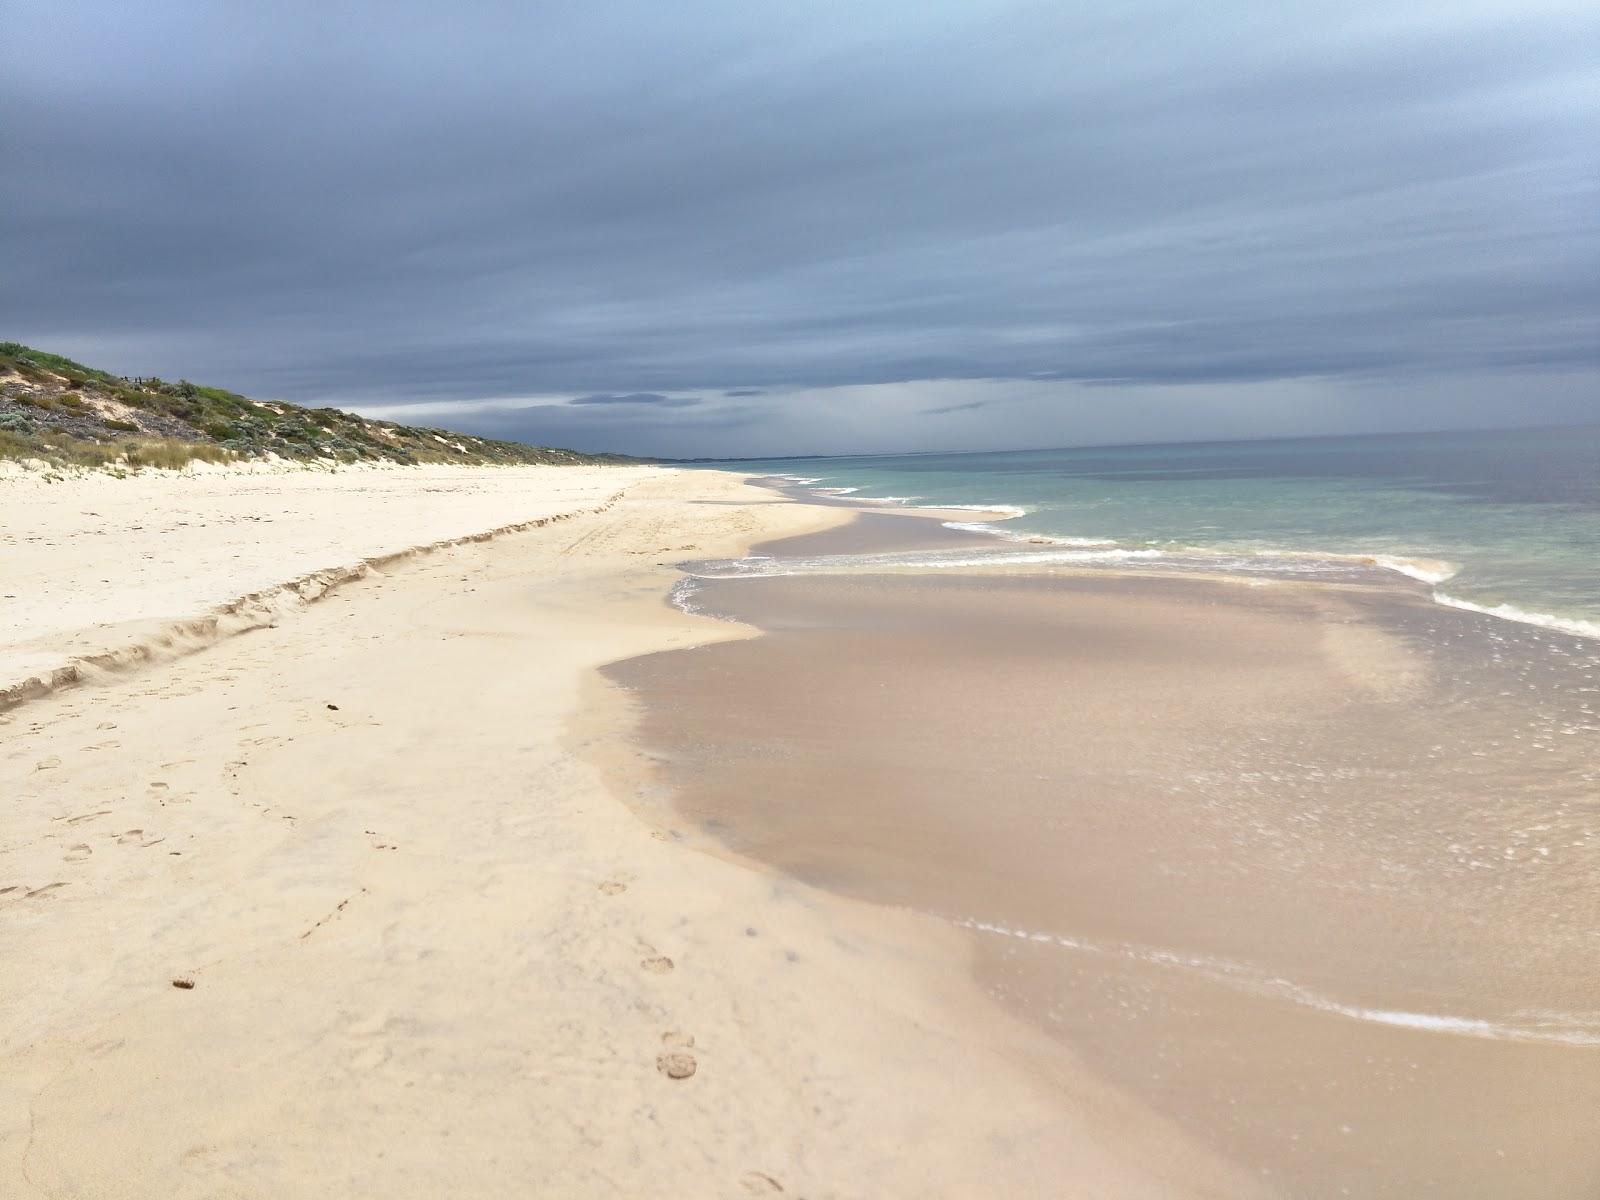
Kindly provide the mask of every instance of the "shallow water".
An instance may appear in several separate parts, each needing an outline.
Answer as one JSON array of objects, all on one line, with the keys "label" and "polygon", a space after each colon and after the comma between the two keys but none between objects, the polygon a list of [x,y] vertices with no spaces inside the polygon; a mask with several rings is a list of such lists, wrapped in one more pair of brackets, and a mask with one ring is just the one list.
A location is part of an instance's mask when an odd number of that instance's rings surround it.
[{"label": "shallow water", "polygon": [[762,548],[752,559],[696,565],[678,600],[762,628],[763,637],[638,659],[607,670],[642,701],[643,729],[682,816],[722,843],[823,887],[925,913],[971,932],[980,976],[1005,1005],[1056,1036],[1079,1061],[1288,1197],[1593,1197],[1600,1187],[1600,769],[1600,642],[1432,603],[1425,585],[1380,567],[1333,560],[1329,573],[1234,580],[1138,569],[1146,559],[956,566],[985,557],[981,538],[910,517],[870,516],[851,529]]},{"label": "shallow water", "polygon": [[886,498],[940,505],[1011,505],[1023,512],[999,528],[1014,538],[1037,535],[1070,540],[1059,550],[1106,556],[1131,554],[1183,561],[1218,556],[1222,569],[1298,573],[1329,569],[1344,556],[1368,558],[1436,585],[1439,600],[1600,637],[1600,426],[1580,428],[1371,436],[952,455],[948,454],[751,462],[740,467],[803,479],[814,489],[844,489],[851,499]]}]

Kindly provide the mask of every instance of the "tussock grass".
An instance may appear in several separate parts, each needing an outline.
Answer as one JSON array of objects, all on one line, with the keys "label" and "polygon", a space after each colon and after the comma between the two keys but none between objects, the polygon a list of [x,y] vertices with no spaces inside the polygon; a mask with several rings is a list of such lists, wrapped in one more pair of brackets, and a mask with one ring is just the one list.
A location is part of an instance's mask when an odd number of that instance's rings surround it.
[{"label": "tussock grass", "polygon": [[110,443],[88,441],[53,431],[28,433],[0,430],[0,458],[38,459],[57,467],[107,467],[120,465],[135,470],[142,468],[180,469],[196,461],[219,463],[233,461],[237,456],[222,447],[173,440],[132,438]]}]

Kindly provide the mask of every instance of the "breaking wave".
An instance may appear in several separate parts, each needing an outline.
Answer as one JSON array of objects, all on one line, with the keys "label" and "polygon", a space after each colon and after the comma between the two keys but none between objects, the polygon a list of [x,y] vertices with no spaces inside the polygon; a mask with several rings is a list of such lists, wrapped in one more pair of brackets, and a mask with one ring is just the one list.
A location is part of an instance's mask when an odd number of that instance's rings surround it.
[{"label": "breaking wave", "polygon": [[1511,604],[1484,605],[1436,591],[1432,595],[1436,602],[1449,607],[1549,629],[1569,634],[1590,638],[1600,638],[1600,622],[1527,611]]},{"label": "breaking wave", "polygon": [[1352,580],[1377,578],[1374,572],[1397,574],[1429,587],[1431,598],[1440,605],[1585,638],[1600,638],[1600,621],[1540,612],[1509,603],[1480,603],[1438,590],[1438,586],[1457,576],[1460,565],[1443,559],[1383,553],[1365,554],[1278,549],[1233,550],[1200,546],[1129,546],[1106,537],[1046,535],[1014,527],[1008,523],[1032,511],[1015,503],[944,504],[914,496],[861,496],[859,487],[820,486],[827,478],[785,475],[777,477],[831,497],[848,497],[859,502],[909,505],[919,501],[940,511],[969,511],[986,514],[986,519],[943,521],[948,529],[987,535],[1006,545],[1033,547],[1027,551],[1000,548],[993,552],[924,552],[914,555],[822,556],[757,567],[756,560],[743,560],[743,565],[702,564],[708,574],[720,577],[885,570],[927,570],[1116,564],[1250,577],[1289,577]]}]

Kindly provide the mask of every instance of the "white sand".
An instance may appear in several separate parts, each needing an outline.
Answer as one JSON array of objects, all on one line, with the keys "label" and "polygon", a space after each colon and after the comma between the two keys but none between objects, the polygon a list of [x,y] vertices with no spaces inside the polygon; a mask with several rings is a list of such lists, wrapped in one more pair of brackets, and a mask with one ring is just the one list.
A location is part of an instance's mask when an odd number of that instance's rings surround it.
[{"label": "white sand", "polygon": [[[661,475],[660,469],[632,467],[491,467],[475,469],[445,466],[331,471],[292,467],[263,471],[147,472],[121,479],[99,471],[63,478],[40,472],[0,472],[0,695],[32,680],[44,682],[85,659],[111,665],[166,648],[180,649],[210,638],[211,628],[194,622],[227,606],[231,627],[274,620],[278,606],[347,578],[351,567],[419,546],[600,507],[629,483]],[[293,584],[297,596],[273,596],[271,591]]]},{"label": "white sand", "polygon": [[205,651],[29,699],[0,720],[0,1195],[22,1197],[852,1196],[1251,1195],[1175,1133],[1064,1066],[1059,1049],[1002,1011],[970,978],[965,937],[945,923],[845,901],[674,843],[671,829],[648,829],[605,786],[630,779],[625,703],[605,694],[592,668],[620,657],[740,632],[663,604],[675,559],[736,552],[759,538],[824,526],[844,513],[789,503],[717,473],[548,470],[271,478],[270,484],[75,483],[33,493],[65,516],[5,503],[7,579],[25,579],[34,642],[185,611],[353,558],[624,498],[607,510],[410,559]]}]

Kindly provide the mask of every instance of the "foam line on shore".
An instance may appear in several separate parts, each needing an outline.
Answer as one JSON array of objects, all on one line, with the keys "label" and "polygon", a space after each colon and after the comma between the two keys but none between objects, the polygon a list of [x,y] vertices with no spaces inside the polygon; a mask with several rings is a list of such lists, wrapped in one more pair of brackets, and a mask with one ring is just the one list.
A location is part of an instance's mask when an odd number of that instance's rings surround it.
[{"label": "foam line on shore", "polygon": [[[1004,542],[1104,552],[1105,557],[1076,556],[1052,558],[1042,549],[1038,558],[992,556],[970,562],[952,557],[883,564],[902,568],[947,569],[975,566],[1083,565],[1127,563],[1160,558],[1175,569],[1210,569],[1226,574],[1281,573],[1288,576],[1324,576],[1366,567],[1397,574],[1428,586],[1430,599],[1438,605],[1588,639],[1600,639],[1600,622],[1528,610],[1510,603],[1482,604],[1440,591],[1437,586],[1457,576],[1460,566],[1447,560],[1379,553],[1367,554],[1267,549],[1234,552],[1194,547],[1160,549],[1123,547],[1113,538],[1049,535],[995,525],[994,520],[1009,521],[1027,515],[1028,509],[1012,504],[909,504],[921,497],[865,497],[857,487],[815,487],[828,478],[781,475],[775,478],[835,498],[847,498],[863,503],[893,502],[926,509],[931,513],[966,510],[998,514],[989,520],[941,522],[952,530],[983,534]],[[820,569],[810,563],[791,571],[734,571],[734,577]],[[1284,563],[1281,572],[1265,564]],[[859,567],[872,570],[872,563],[862,562]]]},{"label": "foam line on shore", "polygon": [[[1343,579],[1387,570],[1370,557],[1256,553],[1228,553],[1199,550],[1120,546],[1108,539],[1006,535],[990,550],[971,548],[945,550],[821,555],[783,559],[765,557],[685,564],[684,569],[707,577],[732,578],[806,574],[840,574],[901,570],[934,570],[1122,564],[1167,570],[1257,576],[1280,576],[1292,579]],[[948,526],[990,532],[979,525],[944,522]]]},{"label": "foam line on shore", "polygon": [[[1458,574],[1458,565],[1444,560],[1382,553],[1321,552],[1284,549],[1228,550],[1200,546],[1174,547],[1124,546],[1112,537],[1046,534],[998,525],[996,521],[1011,521],[1025,516],[1032,510],[1018,505],[1000,502],[981,504],[958,503],[944,504],[921,497],[863,496],[859,487],[812,486],[827,477],[777,476],[787,482],[830,497],[846,497],[860,503],[893,503],[926,510],[930,514],[954,511],[968,511],[992,514],[988,520],[942,521],[947,529],[984,534],[1004,541],[1073,548],[1114,548],[1143,558],[1167,554],[1174,557],[1213,560],[1224,569],[1253,560],[1311,564],[1331,564],[1334,568],[1377,567],[1432,586],[1444,582]],[[952,562],[935,565],[963,565]]]},{"label": "foam line on shore", "polygon": [[[1600,622],[1527,610],[1511,603],[1481,604],[1439,591],[1436,586],[1456,577],[1461,567],[1447,560],[1397,555],[1264,549],[1246,553],[1192,547],[1179,550],[1129,550],[1110,538],[1042,534],[997,526],[990,521],[944,521],[945,528],[988,535],[1002,541],[1072,548],[1104,548],[1122,551],[1102,561],[1169,556],[1176,567],[1186,558],[1198,561],[1209,555],[1216,570],[1238,570],[1246,558],[1329,565],[1329,570],[1371,567],[1398,574],[1431,587],[1430,599],[1443,606],[1585,638],[1600,639]],[[929,503],[921,506],[932,512],[967,510],[999,514],[997,520],[1013,520],[1031,511],[1016,505],[998,503],[989,505]],[[952,559],[916,565],[951,568],[972,565],[1046,565],[1050,560],[1003,559],[998,557],[970,563]],[[868,497],[853,494],[849,498],[862,502],[893,502],[907,504],[922,497]],[[799,486],[809,486],[822,480],[790,475],[777,477]],[[860,488],[811,488],[835,496],[844,496]],[[1319,574],[1315,566],[1300,570],[1286,569],[1285,574]],[[1094,562],[1090,557],[1060,561]]]},{"label": "foam line on shore", "polygon": [[704,615],[704,610],[695,601],[695,597],[703,586],[701,578],[693,575],[684,575],[668,591],[668,601],[673,607],[687,615]]},{"label": "foam line on shore", "polygon": [[1532,625],[1584,638],[1600,638],[1600,622],[1530,612],[1508,603],[1493,605],[1482,605],[1435,590],[1432,598],[1441,605],[1505,620]]},{"label": "foam line on shore", "polygon": [[[943,521],[944,527],[958,531],[979,533],[995,537],[1006,541],[1081,547],[1109,547],[1117,545],[1114,540],[1108,538],[1042,535],[1007,528],[984,521]],[[1024,515],[1019,509],[1015,516]],[[988,509],[982,511],[999,511]]]},{"label": "foam line on shore", "polygon": [[67,688],[195,653],[233,636],[276,625],[285,617],[324,598],[348,584],[422,556],[564,521],[575,517],[606,512],[624,496],[626,488],[599,505],[510,524],[475,533],[424,543],[350,563],[306,573],[283,583],[235,597],[198,616],[167,622],[122,646],[70,659],[61,665],[0,686],[0,713]]},{"label": "foam line on shore", "polygon": [[1526,1014],[1522,1020],[1493,1020],[1449,1014],[1374,1007],[1343,1001],[1245,963],[1135,945],[1102,943],[1051,932],[1026,930],[971,918],[945,918],[958,927],[976,932],[1192,972],[1224,985],[1257,995],[1279,997],[1306,1008],[1361,1021],[1429,1032],[1494,1040],[1600,1047],[1600,1022],[1570,1014]]}]

